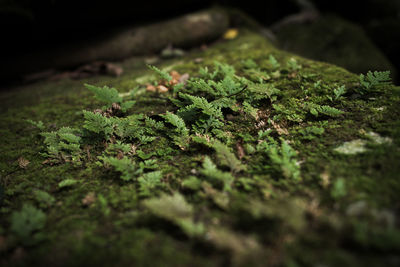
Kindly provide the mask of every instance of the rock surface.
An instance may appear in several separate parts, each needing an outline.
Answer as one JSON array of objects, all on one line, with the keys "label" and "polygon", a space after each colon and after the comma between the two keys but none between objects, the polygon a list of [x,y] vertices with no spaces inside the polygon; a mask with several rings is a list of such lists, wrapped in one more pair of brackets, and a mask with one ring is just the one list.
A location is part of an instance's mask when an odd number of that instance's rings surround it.
[{"label": "rock surface", "polygon": [[[231,40],[221,40],[203,51],[193,51],[178,59],[162,61],[157,65],[164,78],[160,78],[146,67],[145,60],[132,59],[123,62],[124,73],[118,77],[99,76],[80,80],[45,81],[1,93],[0,138],[3,150],[0,155],[1,185],[4,190],[0,211],[0,266],[7,266],[251,266],[299,265],[310,266],[397,266],[400,261],[399,196],[400,151],[399,88],[384,82],[368,91],[361,85],[359,76],[331,64],[313,61],[277,49],[262,36],[240,28],[237,37]],[[83,117],[105,105],[84,87],[84,83],[117,88],[121,94],[113,96],[112,108],[92,114],[105,123],[96,135],[92,132],[94,125],[87,123]],[[151,126],[128,141],[107,124],[114,113],[135,123],[126,127],[134,132],[145,124]],[[213,77],[212,88],[203,85],[186,83],[183,88],[174,87],[166,74],[172,71],[192,77]],[[65,141],[58,143],[60,151],[49,158],[44,137],[40,132],[53,132]],[[334,150],[353,140],[361,140],[366,149],[356,154],[343,154]],[[156,82],[169,89],[167,93],[148,92],[145,87]],[[123,104],[132,100],[137,101],[125,116],[120,114]],[[391,142],[381,143],[370,139],[372,133]],[[23,168],[18,165],[21,158],[31,162]],[[106,164],[103,156],[112,155],[116,156]],[[130,163],[115,169],[111,165],[124,162]],[[356,203],[364,203],[355,213]]]}]

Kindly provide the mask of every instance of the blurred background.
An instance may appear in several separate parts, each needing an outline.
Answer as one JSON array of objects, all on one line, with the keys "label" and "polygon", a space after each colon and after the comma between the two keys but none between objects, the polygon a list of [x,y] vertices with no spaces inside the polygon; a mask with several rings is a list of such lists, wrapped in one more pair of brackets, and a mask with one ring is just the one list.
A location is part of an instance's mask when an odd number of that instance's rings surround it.
[{"label": "blurred background", "polygon": [[[369,70],[391,70],[395,79],[400,65],[400,52],[400,0],[337,0],[333,1],[315,0],[233,0],[203,0],[135,1],[116,0],[112,1],[90,0],[0,0],[0,22],[1,36],[0,49],[2,81],[12,81],[21,78],[14,72],[7,73],[8,66],[14,65],[34,64],[34,62],[26,62],[28,54],[46,54],[48,50],[73,44],[79,44],[88,40],[98,38],[123,27],[132,27],[161,21],[216,5],[236,9],[252,18],[260,27],[269,30],[270,36],[279,47],[313,59],[330,62],[344,67],[355,73],[365,72]],[[232,28],[240,26],[235,23],[235,17],[231,15]],[[302,13],[303,17],[294,15]],[[315,12],[311,16],[309,11]]]}]

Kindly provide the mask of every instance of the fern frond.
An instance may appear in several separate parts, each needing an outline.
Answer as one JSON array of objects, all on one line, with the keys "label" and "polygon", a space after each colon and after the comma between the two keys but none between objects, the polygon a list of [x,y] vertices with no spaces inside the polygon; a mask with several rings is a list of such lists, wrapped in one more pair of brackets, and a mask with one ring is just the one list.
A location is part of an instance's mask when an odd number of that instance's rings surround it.
[{"label": "fern frond", "polygon": [[224,172],[218,169],[217,167],[207,155],[204,159],[203,163],[202,168],[200,171],[200,173],[210,179],[210,181],[214,183],[217,182],[222,182],[224,191],[228,191],[231,189],[231,185],[234,179],[234,177],[228,172]]},{"label": "fern frond", "polygon": [[99,113],[95,113],[88,111],[83,110],[83,114],[85,119],[83,127],[88,130],[92,132],[99,133],[104,133],[105,136],[108,137],[113,133],[113,128],[112,121],[111,119],[106,117]]},{"label": "fern frond", "polygon": [[391,84],[390,71],[376,71],[374,72],[368,71],[367,75],[361,74],[360,75],[359,80],[360,78],[360,83],[368,92],[368,90],[373,89],[377,86],[382,85],[387,85]]},{"label": "fern frond", "polygon": [[112,105],[114,103],[120,103],[122,102],[122,98],[119,94],[117,90],[114,88],[110,88],[107,86],[101,87],[93,86],[95,85],[84,84],[85,87],[95,94],[95,97],[100,101],[108,105]]},{"label": "fern frond", "polygon": [[160,78],[167,81],[168,82],[170,82],[172,79],[171,75],[170,75],[165,71],[161,70],[154,66],[150,65],[147,66],[152,70],[158,75],[159,75]]},{"label": "fern frond", "polygon": [[213,145],[213,147],[216,151],[217,155],[217,157],[221,165],[223,165],[228,166],[231,170],[232,172],[236,173],[246,169],[245,166],[236,157],[231,151],[229,147],[219,141],[216,140]]}]

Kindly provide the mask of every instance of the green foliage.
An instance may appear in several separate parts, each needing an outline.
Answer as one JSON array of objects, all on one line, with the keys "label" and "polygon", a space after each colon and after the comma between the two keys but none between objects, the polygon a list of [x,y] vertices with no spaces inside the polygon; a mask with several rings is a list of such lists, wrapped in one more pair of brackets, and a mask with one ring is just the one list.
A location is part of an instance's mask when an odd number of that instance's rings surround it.
[{"label": "green foliage", "polygon": [[345,85],[343,85],[335,89],[334,90],[334,96],[335,96],[334,100],[338,100],[346,93],[346,89]]},{"label": "green foliage", "polygon": [[256,102],[261,100],[268,99],[272,102],[277,100],[278,96],[280,95],[281,91],[270,84],[258,83],[251,83],[249,84],[248,85],[248,94],[246,97],[250,103]]},{"label": "green foliage", "polygon": [[101,160],[106,167],[110,166],[114,167],[115,170],[121,173],[121,174],[120,178],[125,181],[129,181],[134,179],[136,177],[141,173],[141,170],[137,167],[136,163],[127,157],[122,157],[124,158],[119,159],[115,157],[102,156],[98,156],[99,160]]},{"label": "green foliage", "polygon": [[186,127],[185,123],[183,119],[177,115],[170,112],[167,112],[166,114],[162,116],[166,121],[176,127],[172,134],[170,134],[170,136],[173,140],[175,144],[184,150],[188,148],[190,138],[189,134],[189,130]]},{"label": "green foliage", "polygon": [[258,68],[258,66],[256,62],[252,59],[245,59],[247,60],[243,61],[243,64],[244,68],[249,69],[254,69]]},{"label": "green foliage", "polygon": [[170,82],[172,79],[172,77],[165,71],[161,70],[154,66],[148,65],[148,67],[152,70],[162,79],[168,81],[166,82]]},{"label": "green foliage", "polygon": [[173,223],[180,227],[184,233],[191,237],[197,237],[201,236],[205,233],[205,229],[203,223],[195,223],[193,218],[194,210],[192,205],[186,202],[185,198],[179,193],[175,193],[174,195],[170,196],[166,195],[162,195],[161,197],[149,199],[143,202],[145,207],[152,213],[157,216]]},{"label": "green foliage", "polygon": [[244,112],[245,112],[250,115],[255,119],[259,118],[258,117],[258,115],[257,115],[259,110],[258,109],[253,107],[252,105],[245,101],[242,103]]},{"label": "green foliage", "polygon": [[374,89],[377,89],[378,86],[387,85],[391,84],[390,71],[377,71],[373,72],[369,71],[366,75],[362,74],[360,74],[360,78],[359,76],[361,86],[363,87],[363,90],[359,90],[360,93],[367,93]]},{"label": "green foliage", "polygon": [[342,178],[338,178],[333,184],[331,191],[331,196],[335,199],[339,199],[345,196],[347,193],[345,180]]},{"label": "green foliage", "polygon": [[142,176],[138,178],[139,186],[139,191],[141,196],[148,197],[154,194],[154,192],[158,189],[163,188],[163,183],[161,182],[162,176],[162,172],[160,171],[155,171],[147,173],[146,173],[142,175]]},{"label": "green foliage", "polygon": [[64,180],[60,182],[59,181],[58,187],[61,188],[70,187],[74,185],[80,181],[73,179],[66,179]]},{"label": "green foliage", "polygon": [[110,137],[113,132],[113,128],[112,121],[111,119],[106,117],[99,113],[96,113],[84,110],[83,112],[85,120],[83,127],[84,128],[90,131],[98,134],[103,133],[106,138]]},{"label": "green foliage", "polygon": [[182,183],[182,185],[185,189],[186,188],[196,191],[200,189],[202,181],[201,180],[194,176],[190,176],[187,180],[186,178]]},{"label": "green foliage", "polygon": [[269,63],[272,67],[274,70],[275,68],[275,70],[280,68],[280,64],[279,63],[276,59],[271,53],[269,56]]},{"label": "green foliage", "polygon": [[298,64],[297,60],[294,58],[290,58],[286,63],[287,68],[291,71],[297,71],[301,69],[303,67],[299,64]]},{"label": "green foliage", "polygon": [[264,148],[269,157],[271,161],[274,168],[282,173],[284,177],[289,179],[300,180],[300,168],[299,164],[296,159],[297,153],[286,141],[282,141],[280,147],[276,144],[272,144]]},{"label": "green foliage", "polygon": [[213,147],[216,151],[218,160],[221,165],[228,166],[232,172],[236,173],[245,170],[245,166],[241,163],[231,151],[228,146],[227,146],[221,142],[217,141],[214,141],[213,146]]},{"label": "green foliage", "polygon": [[218,169],[217,168],[217,167],[207,155],[204,159],[203,163],[202,168],[200,171],[203,175],[207,177],[210,181],[218,186],[219,183],[222,183],[224,192],[225,191],[229,191],[231,190],[231,186],[234,180],[234,178],[231,173],[227,172],[224,172]]},{"label": "green foliage", "polygon": [[35,200],[36,200],[41,208],[47,208],[53,205],[55,201],[55,199],[53,196],[46,192],[41,190],[35,190],[34,193]]},{"label": "green foliage", "polygon": [[123,156],[131,151],[131,146],[132,145],[123,143],[119,140],[115,142],[117,143],[112,143],[108,145],[107,149],[105,151],[106,154],[109,155],[117,156],[118,154],[122,153]]},{"label": "green foliage", "polygon": [[106,217],[110,215],[111,211],[110,207],[108,206],[108,202],[106,198],[101,194],[98,194],[97,197],[98,202],[99,206],[100,209],[104,216]]},{"label": "green foliage", "polygon": [[222,118],[223,116],[222,112],[220,108],[207,101],[204,97],[200,97],[187,94],[180,93],[179,96],[184,99],[188,101],[191,103],[184,108],[179,111],[181,113],[188,113],[192,112],[201,111],[202,113],[211,117],[218,118]]},{"label": "green foliage", "polygon": [[131,101],[126,101],[121,103],[120,105],[122,113],[123,112],[125,112],[133,106],[136,102],[137,101],[129,100]]},{"label": "green foliage", "polygon": [[10,229],[15,235],[18,239],[23,245],[33,245],[42,240],[44,235],[40,231],[45,227],[46,221],[46,214],[42,211],[30,204],[24,204],[20,211],[14,211],[11,215],[11,225]]},{"label": "green foliage", "polygon": [[84,84],[87,89],[94,93],[96,98],[103,103],[107,105],[102,108],[104,109],[111,108],[114,103],[115,103],[119,104],[122,112],[125,112],[133,106],[136,102],[137,101],[124,101],[123,103],[123,98],[119,95],[118,91],[114,88],[109,88],[108,86],[100,87],[95,86],[87,84]]},{"label": "green foliage", "polygon": [[122,101],[122,97],[120,97],[118,91],[114,88],[109,88],[108,86],[100,87],[95,86],[87,84],[84,84],[87,89],[94,93],[96,98],[100,101],[110,106],[114,103],[121,103]]},{"label": "green foliage", "polygon": [[71,161],[78,164],[81,160],[81,151],[80,147],[81,139],[82,138],[75,134],[80,131],[67,127],[61,127],[58,131],[46,132],[42,132],[41,135],[45,138],[44,143],[46,146],[46,152],[41,154],[49,159],[49,162],[54,163],[58,163],[66,161]]},{"label": "green foliage", "polygon": [[44,131],[45,129],[45,127],[42,121],[38,121],[38,122],[28,119],[26,121],[39,129],[39,130]]},{"label": "green foliage", "polygon": [[318,117],[320,113],[321,114],[332,117],[336,117],[342,115],[344,112],[335,108],[325,105],[320,105],[312,103],[308,103],[308,107],[310,108],[310,113],[315,116]]},{"label": "green foliage", "polygon": [[303,129],[299,130],[299,133],[302,134],[304,139],[308,140],[312,140],[316,138],[316,137],[321,135],[325,132],[324,128],[315,126],[311,126]]}]

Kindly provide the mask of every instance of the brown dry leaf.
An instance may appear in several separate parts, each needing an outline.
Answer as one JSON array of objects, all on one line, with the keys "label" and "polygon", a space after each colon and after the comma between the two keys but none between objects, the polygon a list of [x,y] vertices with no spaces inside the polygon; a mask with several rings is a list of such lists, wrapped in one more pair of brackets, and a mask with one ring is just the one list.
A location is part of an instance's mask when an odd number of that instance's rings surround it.
[{"label": "brown dry leaf", "polygon": [[121,110],[121,106],[117,103],[112,103],[112,109],[116,111],[117,110]]},{"label": "brown dry leaf", "polygon": [[187,81],[190,77],[188,73],[184,73],[186,74],[181,75],[178,81],[180,83],[186,84]]},{"label": "brown dry leaf", "polygon": [[161,93],[165,93],[168,92],[168,88],[166,86],[162,85],[159,85],[155,88],[157,88],[157,92]]},{"label": "brown dry leaf", "polygon": [[282,127],[278,124],[276,123],[272,120],[270,120],[270,122],[275,129],[278,133],[280,135],[289,135],[289,133],[287,129]]},{"label": "brown dry leaf", "polygon": [[194,61],[194,63],[198,64],[203,62],[205,60],[202,58],[195,58]]},{"label": "brown dry leaf", "polygon": [[116,77],[117,77],[121,76],[123,72],[123,68],[120,66],[110,63],[105,63],[105,68],[106,74]]},{"label": "brown dry leaf", "polygon": [[85,206],[89,206],[93,204],[96,200],[96,196],[94,192],[89,192],[82,200],[82,204]]},{"label": "brown dry leaf", "polygon": [[179,80],[179,79],[181,76],[177,71],[173,70],[169,73],[170,75],[173,79]]},{"label": "brown dry leaf", "polygon": [[137,154],[136,153],[137,146],[133,144],[131,144],[131,151],[130,149],[129,154],[133,155]]},{"label": "brown dry leaf", "polygon": [[173,86],[179,83],[179,81],[177,79],[173,78],[168,84],[169,86]]},{"label": "brown dry leaf", "polygon": [[18,163],[19,167],[24,169],[29,165],[30,161],[22,157],[19,157],[18,159]]},{"label": "brown dry leaf", "polygon": [[117,155],[117,159],[122,159],[124,156],[123,152],[121,151],[119,151]]},{"label": "brown dry leaf", "polygon": [[241,159],[246,155],[245,152],[245,151],[242,145],[242,142],[240,142],[242,141],[238,142],[237,141],[236,146],[238,152],[238,156],[240,160]]},{"label": "brown dry leaf", "polygon": [[294,77],[295,79],[298,73],[296,72],[292,72],[288,74],[288,78],[293,79]]},{"label": "brown dry leaf", "polygon": [[146,91],[152,92],[156,92],[157,91],[155,86],[150,84],[149,83],[146,87]]},{"label": "brown dry leaf", "polygon": [[91,160],[91,153],[90,152],[91,146],[88,145],[84,147],[84,149],[86,153],[89,160]]},{"label": "brown dry leaf", "polygon": [[328,172],[328,171],[325,170],[325,171],[320,174],[321,181],[320,182],[320,183],[323,188],[327,188],[330,184],[330,176]]}]

